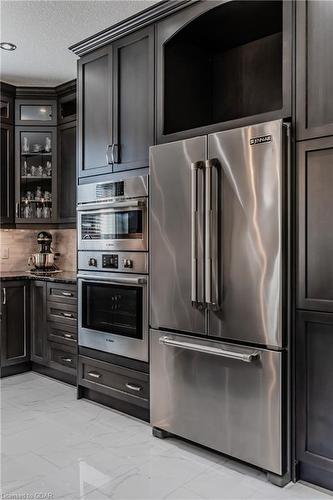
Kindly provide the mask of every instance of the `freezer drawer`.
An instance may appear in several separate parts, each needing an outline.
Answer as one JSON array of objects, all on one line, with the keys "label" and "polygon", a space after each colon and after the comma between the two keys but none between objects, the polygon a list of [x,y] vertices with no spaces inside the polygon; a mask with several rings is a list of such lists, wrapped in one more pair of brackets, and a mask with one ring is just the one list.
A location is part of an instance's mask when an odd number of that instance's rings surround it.
[{"label": "freezer drawer", "polygon": [[282,353],[278,352],[200,339],[192,337],[151,330],[150,340],[151,344],[150,372],[151,388],[151,425],[237,458],[277,474],[283,474],[282,445]]}]

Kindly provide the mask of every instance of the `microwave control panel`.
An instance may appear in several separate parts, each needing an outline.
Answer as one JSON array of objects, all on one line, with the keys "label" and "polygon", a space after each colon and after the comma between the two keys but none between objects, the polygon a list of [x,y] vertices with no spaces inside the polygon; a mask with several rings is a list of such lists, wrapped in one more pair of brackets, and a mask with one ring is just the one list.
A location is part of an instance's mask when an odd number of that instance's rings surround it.
[{"label": "microwave control panel", "polygon": [[118,256],[117,254],[103,254],[102,259],[102,267],[108,269],[118,269],[119,265]]}]

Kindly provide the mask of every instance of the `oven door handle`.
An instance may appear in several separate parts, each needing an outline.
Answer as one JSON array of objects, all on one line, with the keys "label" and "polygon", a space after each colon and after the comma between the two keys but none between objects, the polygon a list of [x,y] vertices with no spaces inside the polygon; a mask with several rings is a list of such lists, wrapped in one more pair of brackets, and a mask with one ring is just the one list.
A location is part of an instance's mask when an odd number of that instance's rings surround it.
[{"label": "oven door handle", "polygon": [[140,285],[145,284],[147,283],[147,279],[142,277],[138,278],[125,278],[121,277],[117,278],[103,277],[105,276],[99,277],[101,276],[92,275],[78,274],[77,277],[78,279],[82,279],[86,281],[103,282],[107,282],[111,284],[123,284]]},{"label": "oven door handle", "polygon": [[146,199],[139,199],[141,200],[119,201],[111,202],[107,202],[91,203],[81,204],[77,206],[77,212],[90,210],[99,211],[100,209],[104,209],[111,208],[109,209],[127,208],[146,207]]}]

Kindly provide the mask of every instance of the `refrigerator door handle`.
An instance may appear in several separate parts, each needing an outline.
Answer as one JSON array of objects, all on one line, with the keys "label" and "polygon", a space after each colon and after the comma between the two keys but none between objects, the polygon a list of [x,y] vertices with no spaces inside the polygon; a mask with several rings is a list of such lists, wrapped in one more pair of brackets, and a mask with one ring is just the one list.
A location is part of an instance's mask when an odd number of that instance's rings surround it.
[{"label": "refrigerator door handle", "polygon": [[219,173],[219,162],[215,159],[210,159],[205,161],[205,189],[206,193],[205,198],[205,299],[209,309],[216,310],[220,309],[219,298],[219,253],[218,236],[219,232],[218,228],[219,220],[219,180],[215,183],[214,196],[213,193],[213,170],[216,169],[217,176]]},{"label": "refrigerator door handle", "polygon": [[204,162],[200,161],[191,164],[191,299],[193,307],[203,308],[204,298],[203,290],[200,295],[198,290],[199,286],[198,274],[199,260],[199,252],[198,248],[199,244],[199,220],[200,212],[199,207],[198,178],[199,171],[204,169]]},{"label": "refrigerator door handle", "polygon": [[160,344],[168,346],[181,348],[187,350],[194,351],[202,353],[214,355],[237,360],[249,363],[256,360],[260,359],[260,352],[255,350],[253,352],[247,353],[228,350],[215,347],[206,346],[193,343],[189,342],[185,342],[174,340],[166,336],[162,336],[159,340]]}]

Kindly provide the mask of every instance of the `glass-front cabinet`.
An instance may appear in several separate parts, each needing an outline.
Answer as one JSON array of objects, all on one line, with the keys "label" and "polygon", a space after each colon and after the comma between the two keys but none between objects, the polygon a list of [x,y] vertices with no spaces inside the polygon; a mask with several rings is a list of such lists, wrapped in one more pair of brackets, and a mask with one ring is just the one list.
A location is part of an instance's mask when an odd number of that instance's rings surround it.
[{"label": "glass-front cabinet", "polygon": [[23,125],[21,126],[30,125],[38,125],[52,126],[57,124],[57,100],[45,100],[41,101],[37,100],[20,99],[16,99],[15,104],[15,121],[16,125]]},{"label": "glass-front cabinet", "polygon": [[57,150],[56,141],[57,136],[55,127],[45,128],[47,127],[16,127],[16,222],[21,223],[39,223],[54,222],[56,215],[56,167],[57,163],[56,154]]}]

